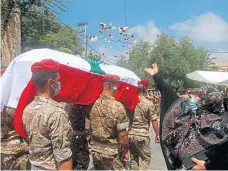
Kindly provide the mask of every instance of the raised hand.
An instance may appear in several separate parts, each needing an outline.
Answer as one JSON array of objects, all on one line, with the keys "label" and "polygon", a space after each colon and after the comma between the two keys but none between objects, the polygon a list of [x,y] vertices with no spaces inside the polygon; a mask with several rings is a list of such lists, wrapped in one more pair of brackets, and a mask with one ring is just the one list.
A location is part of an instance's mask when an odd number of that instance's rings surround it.
[{"label": "raised hand", "polygon": [[158,73],[158,68],[156,63],[154,64],[152,64],[152,68],[146,68],[144,69],[148,74],[152,76]]}]

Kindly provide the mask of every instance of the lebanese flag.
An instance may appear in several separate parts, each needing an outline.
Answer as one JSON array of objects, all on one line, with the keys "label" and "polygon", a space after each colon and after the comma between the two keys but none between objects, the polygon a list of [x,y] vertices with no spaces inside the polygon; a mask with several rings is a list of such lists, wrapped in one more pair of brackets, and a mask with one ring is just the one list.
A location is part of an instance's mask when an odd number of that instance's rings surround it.
[{"label": "lebanese flag", "polygon": [[36,95],[36,88],[31,78],[31,65],[36,62],[46,59],[52,59],[60,63],[59,73],[60,73],[61,90],[55,100],[59,102],[63,102],[87,105],[92,105],[101,94],[103,85],[103,74],[114,74],[120,77],[120,81],[118,85],[118,90],[115,98],[123,104],[128,110],[133,110],[139,101],[137,93],[137,82],[140,80],[133,72],[123,68],[94,61],[86,60],[80,57],[48,49],[36,49],[20,55],[12,61],[1,78],[1,112],[5,106],[16,108],[16,112],[14,118],[14,127],[16,132],[22,137],[26,138],[26,134],[23,128],[22,121],[22,116],[24,108],[33,100]]}]

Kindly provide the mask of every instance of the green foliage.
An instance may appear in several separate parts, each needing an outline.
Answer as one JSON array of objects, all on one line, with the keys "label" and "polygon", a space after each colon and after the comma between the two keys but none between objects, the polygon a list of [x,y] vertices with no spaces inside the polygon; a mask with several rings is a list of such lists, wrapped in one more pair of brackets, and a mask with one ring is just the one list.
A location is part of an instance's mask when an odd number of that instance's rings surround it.
[{"label": "green foliage", "polygon": [[52,32],[55,33],[59,32],[62,26],[56,19],[55,15],[48,13],[46,13],[44,8],[40,7],[32,6],[28,11],[27,13],[22,14],[21,31],[22,39],[21,37],[22,43],[22,49],[26,48],[27,47],[32,47],[37,48],[41,47],[40,37],[44,36],[48,33]]},{"label": "green foliage", "polygon": [[118,65],[122,65],[128,66],[127,68],[133,71],[142,79],[148,79],[152,84],[152,79],[145,73],[144,69],[148,67],[153,63],[157,63],[159,68],[159,72],[164,79],[168,81],[168,82],[173,88],[177,89],[181,87],[186,86],[186,79],[185,75],[195,70],[206,70],[212,59],[207,55],[207,51],[203,48],[194,46],[190,39],[187,37],[183,37],[177,42],[171,37],[166,34],[161,34],[157,39],[154,45],[151,45],[149,42],[141,41],[135,44],[132,49],[130,53],[129,58],[126,62],[122,59],[117,62]]},{"label": "green foliage", "polygon": [[64,52],[68,51],[69,52],[76,55],[81,55],[82,49],[78,40],[77,33],[76,31],[72,29],[68,26],[64,26],[56,33],[50,32],[40,38],[40,42],[50,48],[54,48],[60,50],[60,51],[64,50]]},{"label": "green foliage", "polygon": [[59,51],[67,53],[72,54],[72,51],[68,48],[61,47],[60,49],[59,47]]},{"label": "green foliage", "polygon": [[130,65],[129,65],[128,61],[125,56],[121,56],[117,57],[117,66],[123,67],[124,68],[131,69]]},{"label": "green foliage", "polygon": [[23,15],[22,16],[22,49],[26,48],[27,47],[40,48],[44,47],[58,50],[64,52],[77,55],[81,55],[83,49],[81,48],[77,34],[76,30],[73,30],[70,26],[66,26],[59,22],[54,14],[48,11],[47,10],[46,8],[42,7],[35,6],[31,6],[28,10],[28,12]]}]

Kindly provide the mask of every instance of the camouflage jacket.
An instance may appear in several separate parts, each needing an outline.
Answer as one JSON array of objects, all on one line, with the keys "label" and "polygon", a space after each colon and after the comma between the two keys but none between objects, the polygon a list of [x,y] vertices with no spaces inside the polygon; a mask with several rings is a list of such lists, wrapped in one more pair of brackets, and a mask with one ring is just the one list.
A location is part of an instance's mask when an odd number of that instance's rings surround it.
[{"label": "camouflage jacket", "polygon": [[141,102],[137,104],[134,112],[134,116],[132,118],[132,122],[131,129],[129,132],[129,134],[144,136],[148,136],[150,126],[150,122],[158,119],[158,107],[155,106],[153,102],[147,99],[143,96],[139,96],[140,101]]},{"label": "camouflage jacket", "polygon": [[26,152],[28,152],[28,145],[22,138],[17,135],[14,129],[13,124],[13,120],[15,112],[15,110],[14,108],[6,107],[2,113],[1,111],[1,153],[6,154],[18,154]]},{"label": "camouflage jacket", "polygon": [[[94,151],[109,155],[119,154],[118,153],[118,148],[111,148],[112,145],[112,147],[119,144],[118,141],[118,133],[119,131],[127,129],[129,125],[129,121],[124,107],[121,103],[115,100],[114,97],[106,95],[101,95],[94,104],[90,114],[91,134],[91,147],[92,151]],[[95,143],[94,145],[94,141],[99,143],[100,144]]]},{"label": "camouflage jacket", "polygon": [[51,99],[47,99],[43,97],[37,96],[25,109],[23,113],[23,125],[28,137],[29,145],[29,151],[30,155],[29,157],[31,164],[39,168],[42,168],[50,170],[58,170],[57,164],[70,158],[71,158],[72,154],[70,147],[70,141],[68,136],[72,131],[72,129],[67,116],[66,112],[62,109],[60,104],[55,101]]}]

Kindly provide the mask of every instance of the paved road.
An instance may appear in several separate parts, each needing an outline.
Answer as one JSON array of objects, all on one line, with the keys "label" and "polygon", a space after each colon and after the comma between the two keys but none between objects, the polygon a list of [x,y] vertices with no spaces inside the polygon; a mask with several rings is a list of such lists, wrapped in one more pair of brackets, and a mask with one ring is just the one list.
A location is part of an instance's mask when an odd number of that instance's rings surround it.
[{"label": "paved road", "polygon": [[167,170],[166,166],[162,153],[161,149],[160,144],[155,144],[154,140],[155,138],[154,130],[153,132],[151,128],[151,131],[150,131],[152,135],[151,138],[151,147],[152,157],[150,166],[151,170]]},{"label": "paved road", "polygon": [[[152,159],[151,161],[150,168],[152,170],[167,170],[164,159],[162,154],[161,149],[159,144],[155,144],[154,142],[155,136],[154,132],[152,130],[150,131],[152,135],[151,138],[152,141],[151,142]],[[91,170],[93,170],[92,157],[91,160],[89,168]]]}]

